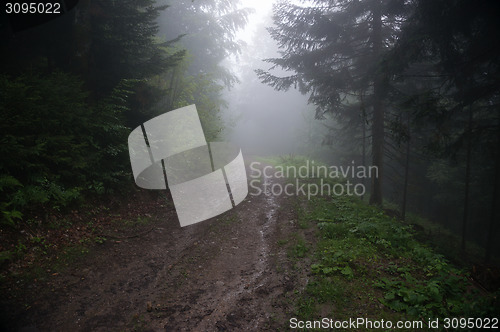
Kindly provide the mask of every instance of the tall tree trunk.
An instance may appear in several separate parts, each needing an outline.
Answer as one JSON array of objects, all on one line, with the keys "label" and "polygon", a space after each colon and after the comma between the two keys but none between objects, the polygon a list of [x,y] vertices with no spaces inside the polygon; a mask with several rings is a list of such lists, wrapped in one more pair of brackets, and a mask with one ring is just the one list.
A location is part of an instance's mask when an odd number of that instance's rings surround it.
[{"label": "tall tree trunk", "polygon": [[174,104],[176,100],[176,94],[179,82],[178,83],[179,79],[178,77],[179,71],[177,66],[171,70],[171,76],[168,90],[169,92],[169,102],[167,108],[169,111],[174,109]]},{"label": "tall tree trunk", "polygon": [[464,206],[462,224],[462,238],[461,247],[462,251],[466,251],[466,240],[467,224],[469,212],[469,207],[470,185],[471,160],[472,146],[472,129],[473,113],[472,104],[469,107],[469,114],[466,139],[467,139],[466,156],[465,186],[464,201]]},{"label": "tall tree trunk", "polygon": [[[490,217],[488,228],[486,247],[485,260],[486,264],[490,262],[493,243],[493,236],[495,232],[498,220],[497,221],[498,197],[498,189],[500,186],[500,154],[497,150],[495,158],[494,173],[493,188],[493,192],[491,204]],[[500,147],[500,124],[498,124],[497,129],[497,148]]]},{"label": "tall tree trunk", "polygon": [[410,117],[408,113],[407,126],[407,135],[408,135],[407,139],[406,154],[405,169],[404,186],[403,190],[402,213],[402,218],[404,222],[406,219],[406,212],[408,184],[409,173],[410,157],[410,145],[411,141],[410,124]]},{"label": "tall tree trunk", "polygon": [[[366,132],[366,111],[364,102],[363,97],[363,92],[361,92],[360,97],[361,102],[362,128],[362,165],[364,169],[366,166],[366,137],[367,139]],[[364,176],[362,179],[362,184],[364,188],[366,184],[366,180]],[[364,200],[364,195],[362,195],[360,200]]]},{"label": "tall tree trunk", "polygon": [[[380,67],[376,69],[374,81],[373,123],[372,124],[372,165],[378,168],[378,176],[373,176],[371,190],[370,204],[382,206],[383,200],[382,190],[383,178],[384,132],[384,108],[383,104],[384,84],[384,78]],[[381,6],[380,1],[374,1],[374,7],[372,13],[373,17],[372,22],[373,26],[372,37],[374,59],[378,62],[380,59],[382,48],[382,23]]]}]

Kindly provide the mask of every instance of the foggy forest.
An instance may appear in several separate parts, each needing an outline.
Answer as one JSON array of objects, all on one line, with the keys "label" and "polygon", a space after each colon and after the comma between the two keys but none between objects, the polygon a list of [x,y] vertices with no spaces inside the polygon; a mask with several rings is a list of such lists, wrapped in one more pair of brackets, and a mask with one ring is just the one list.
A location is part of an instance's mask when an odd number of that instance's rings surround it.
[{"label": "foggy forest", "polygon": [[236,331],[340,330],[345,331],[471,331],[500,328],[500,2],[493,0],[100,0],[4,1],[0,14],[0,331]]}]

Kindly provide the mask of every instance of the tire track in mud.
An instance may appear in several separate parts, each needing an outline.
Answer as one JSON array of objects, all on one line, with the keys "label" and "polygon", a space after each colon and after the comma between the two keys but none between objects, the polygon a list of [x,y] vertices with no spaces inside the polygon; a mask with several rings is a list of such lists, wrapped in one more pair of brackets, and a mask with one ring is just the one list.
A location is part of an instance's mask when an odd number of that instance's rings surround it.
[{"label": "tire track in mud", "polygon": [[[276,241],[274,235],[277,224],[279,203],[277,198],[268,192],[258,197],[249,195],[246,201],[234,210],[238,224],[232,227],[223,229],[221,233],[225,235],[226,241],[221,237],[218,238],[221,251],[216,258],[207,264],[199,267],[203,269],[203,280],[199,279],[203,286],[187,306],[190,310],[183,310],[179,313],[170,316],[165,328],[167,330],[191,330],[202,331],[225,330],[262,330],[269,319],[273,309],[271,300],[283,284],[276,272],[272,255],[272,249]],[[272,179],[263,178],[269,189]],[[178,306],[181,296],[170,304]],[[193,317],[192,313],[201,313]]]}]

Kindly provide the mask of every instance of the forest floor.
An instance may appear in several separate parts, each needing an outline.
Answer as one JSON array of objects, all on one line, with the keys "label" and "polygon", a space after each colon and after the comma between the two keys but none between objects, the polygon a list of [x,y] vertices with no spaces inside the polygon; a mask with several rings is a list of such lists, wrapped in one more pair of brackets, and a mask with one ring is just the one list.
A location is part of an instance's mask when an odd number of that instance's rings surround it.
[{"label": "forest floor", "polygon": [[[233,209],[215,218],[181,228],[173,204],[164,193],[141,190],[108,202],[96,202],[66,215],[45,216],[43,222],[34,220],[15,230],[0,229],[0,331],[265,331],[290,330],[292,318],[310,320],[325,317],[343,321],[358,317],[374,320],[405,321],[427,324],[429,317],[463,316],[495,318],[498,325],[500,277],[497,269],[485,268],[483,274],[456,268],[425,244],[425,234],[356,198],[345,196],[305,197],[265,194],[256,195],[252,187],[245,200]],[[284,184],[285,179],[259,177],[259,185]],[[420,330],[436,331],[426,324]],[[288,160],[298,166],[304,160]]]},{"label": "forest floor", "polygon": [[[30,262],[30,273],[20,272],[18,279],[4,278],[2,288],[2,318],[6,330],[37,331],[197,331],[272,330],[281,329],[293,313],[294,293],[307,285],[307,275],[300,275],[301,271],[287,255],[287,249],[282,244],[294,239],[298,229],[293,207],[296,202],[294,197],[266,195],[249,196],[231,211],[207,221],[181,228],[172,205],[146,191],[136,193],[127,204],[116,211],[105,209],[96,213],[116,216],[98,221],[96,215],[77,227],[73,225],[66,228],[66,237],[79,233],[78,245],[66,246],[51,257]],[[43,244],[47,235],[38,237]],[[51,232],[61,235],[60,230]]]}]

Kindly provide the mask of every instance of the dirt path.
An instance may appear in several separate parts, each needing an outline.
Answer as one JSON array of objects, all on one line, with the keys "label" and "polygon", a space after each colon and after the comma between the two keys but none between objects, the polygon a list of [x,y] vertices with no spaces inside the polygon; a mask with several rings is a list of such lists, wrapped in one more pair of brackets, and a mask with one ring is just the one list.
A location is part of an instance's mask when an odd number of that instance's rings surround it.
[{"label": "dirt path", "polygon": [[23,318],[23,326],[42,331],[210,331],[271,330],[282,328],[291,315],[291,294],[306,281],[296,277],[288,261],[285,248],[278,245],[278,240],[287,238],[295,229],[295,216],[292,207],[292,198],[261,195],[253,197],[249,194],[246,200],[231,211],[211,220],[183,228],[179,227],[174,210],[158,209],[156,217],[158,221],[137,231],[138,237],[108,241],[89,257],[63,274],[54,277],[50,282],[51,294],[42,296],[33,303]]}]

